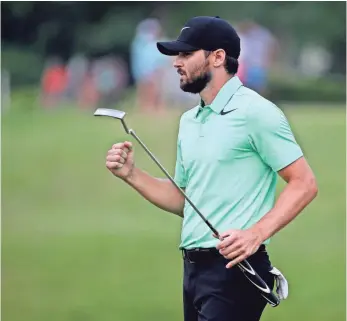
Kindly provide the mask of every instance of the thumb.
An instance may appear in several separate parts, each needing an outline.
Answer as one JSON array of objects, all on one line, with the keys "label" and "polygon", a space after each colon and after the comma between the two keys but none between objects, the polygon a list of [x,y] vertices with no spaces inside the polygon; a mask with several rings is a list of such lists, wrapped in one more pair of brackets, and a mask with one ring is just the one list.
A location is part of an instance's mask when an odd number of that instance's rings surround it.
[{"label": "thumb", "polygon": [[224,239],[220,233],[218,237],[215,233],[211,234],[213,235],[213,237],[221,241],[225,240]]},{"label": "thumb", "polygon": [[132,143],[133,142],[125,141],[124,144],[125,147],[129,149],[129,151],[132,151],[133,146]]},{"label": "thumb", "polygon": [[229,230],[220,234],[220,237],[224,238],[223,239],[231,235],[234,231],[235,230]]}]

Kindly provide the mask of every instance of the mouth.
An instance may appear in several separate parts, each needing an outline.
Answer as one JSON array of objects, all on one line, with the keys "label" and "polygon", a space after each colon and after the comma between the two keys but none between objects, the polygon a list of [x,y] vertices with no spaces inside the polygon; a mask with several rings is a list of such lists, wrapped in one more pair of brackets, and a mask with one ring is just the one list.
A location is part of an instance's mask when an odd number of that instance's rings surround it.
[{"label": "mouth", "polygon": [[181,77],[185,75],[186,74],[182,71],[184,70],[178,69],[177,72]]},{"label": "mouth", "polygon": [[180,75],[179,80],[180,83],[182,84],[187,82],[187,79],[185,75]]}]

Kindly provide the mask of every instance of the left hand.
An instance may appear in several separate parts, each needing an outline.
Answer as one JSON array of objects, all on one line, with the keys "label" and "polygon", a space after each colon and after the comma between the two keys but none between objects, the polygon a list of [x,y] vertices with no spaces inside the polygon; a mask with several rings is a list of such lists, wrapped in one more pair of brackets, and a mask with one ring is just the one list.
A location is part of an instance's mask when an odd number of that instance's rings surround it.
[{"label": "left hand", "polygon": [[225,232],[220,234],[220,235],[223,240],[215,246],[223,256],[227,259],[231,260],[226,266],[226,268],[230,268],[246,259],[250,256],[256,252],[262,243],[261,235],[255,231],[251,229],[246,230],[229,230]]}]

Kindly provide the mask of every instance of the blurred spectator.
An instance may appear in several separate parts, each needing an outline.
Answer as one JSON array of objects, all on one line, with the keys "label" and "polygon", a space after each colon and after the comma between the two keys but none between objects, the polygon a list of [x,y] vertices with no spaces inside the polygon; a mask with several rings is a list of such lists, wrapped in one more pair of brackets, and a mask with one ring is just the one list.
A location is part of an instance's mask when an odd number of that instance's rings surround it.
[{"label": "blurred spectator", "polygon": [[162,27],[157,19],[146,19],[138,24],[136,31],[136,34],[132,42],[130,50],[131,58],[131,69],[132,75],[135,81],[137,92],[137,102],[140,109],[145,112],[159,112],[164,110],[164,103],[161,88],[161,83],[163,80],[163,72],[170,62],[169,58],[163,55],[161,55],[156,46],[156,42],[162,40]]},{"label": "blurred spectator", "polygon": [[268,80],[268,73],[275,56],[277,43],[274,37],[270,32],[270,31],[254,22],[249,20],[246,20],[241,22],[237,28],[237,30],[241,40],[241,52],[239,60],[240,65],[240,69],[238,73],[239,76],[246,86],[258,92],[263,95],[266,93]]},{"label": "blurred spectator", "polygon": [[128,84],[128,74],[126,64],[124,60],[118,57],[110,57],[104,57],[100,59],[95,60],[92,64],[91,71],[93,79],[99,98],[99,103],[100,107],[109,107],[109,105],[117,102],[120,98],[122,93]]},{"label": "blurred spectator", "polygon": [[67,69],[68,79],[67,90],[66,95],[68,100],[75,102],[77,101],[83,85],[87,76],[88,67],[89,63],[86,57],[82,55],[77,55],[70,58],[67,64]]},{"label": "blurred spectator", "polygon": [[88,65],[88,68],[85,73],[80,87],[78,90],[78,97],[77,95],[78,106],[82,109],[94,109],[97,105],[99,98],[99,94],[96,87],[95,82],[92,71],[91,65]]},{"label": "blurred spectator", "polygon": [[42,79],[42,90],[41,95],[42,103],[44,107],[49,108],[56,106],[63,101],[66,88],[67,88],[67,74],[65,66],[59,58],[54,57],[47,60],[47,62],[43,72]]},{"label": "blurred spectator", "polygon": [[66,66],[57,58],[52,58],[47,61],[47,66],[44,71],[42,77],[42,98],[44,106],[54,106],[64,101],[72,104],[76,104],[82,109],[90,109],[95,108],[99,105],[107,107],[118,101],[122,93],[127,86],[129,81],[129,77],[126,63],[122,58],[110,56],[100,58],[90,61],[85,57],[81,55],[71,57]]}]

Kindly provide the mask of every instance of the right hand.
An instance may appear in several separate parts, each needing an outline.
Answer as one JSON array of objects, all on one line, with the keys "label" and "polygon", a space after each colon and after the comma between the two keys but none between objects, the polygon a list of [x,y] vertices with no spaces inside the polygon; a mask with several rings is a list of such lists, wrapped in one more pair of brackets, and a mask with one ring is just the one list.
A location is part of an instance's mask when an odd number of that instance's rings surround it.
[{"label": "right hand", "polygon": [[114,144],[107,154],[106,161],[106,166],[109,171],[114,175],[124,180],[126,180],[131,177],[134,169],[134,161],[133,156],[134,152],[132,148],[132,143],[127,141],[126,142]]}]

